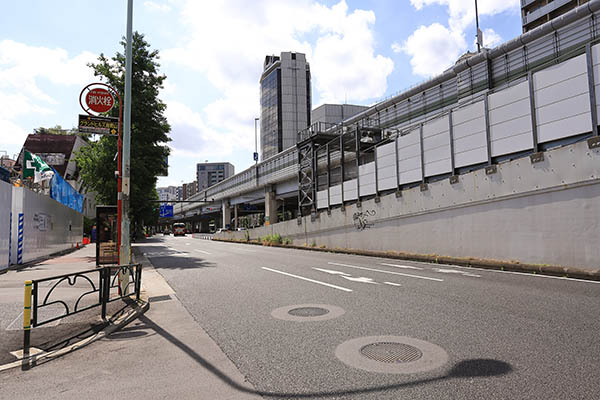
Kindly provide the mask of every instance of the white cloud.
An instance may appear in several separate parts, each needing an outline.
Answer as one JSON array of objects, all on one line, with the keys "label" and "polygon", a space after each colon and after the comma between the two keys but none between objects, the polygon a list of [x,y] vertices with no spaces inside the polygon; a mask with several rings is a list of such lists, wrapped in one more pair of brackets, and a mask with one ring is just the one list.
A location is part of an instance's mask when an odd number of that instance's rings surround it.
[{"label": "white cloud", "polygon": [[[404,52],[410,56],[413,73],[422,76],[431,76],[441,72],[454,63],[459,56],[470,48],[465,40],[466,29],[475,22],[475,9],[473,1],[459,0],[410,0],[415,9],[420,10],[426,6],[435,5],[446,6],[448,15],[448,26],[444,27],[438,23],[420,27],[402,44],[394,43],[391,48],[396,52]],[[478,0],[478,16],[493,15],[512,10],[518,10],[520,6],[519,0]],[[493,29],[484,29],[484,46],[491,47],[501,43],[502,39]],[[474,40],[472,49],[475,47],[476,40]]]},{"label": "white cloud", "polygon": [[413,73],[423,76],[432,76],[440,73],[453,64],[466,47],[466,43],[463,35],[458,32],[450,30],[438,23],[427,26],[421,26],[406,40],[402,46],[395,44],[392,49],[397,52],[404,52],[411,57],[410,61]]},{"label": "white cloud", "polygon": [[152,11],[164,12],[168,12],[171,11],[171,7],[169,5],[165,4],[160,4],[153,1],[144,1],[144,6]]},{"label": "white cloud", "polygon": [[52,49],[44,47],[31,46],[10,40],[2,40],[0,44],[0,109],[2,113],[0,120],[0,138],[2,144],[22,145],[27,133],[15,120],[26,115],[32,129],[40,125],[36,121],[39,117],[54,114],[59,102],[50,94],[41,89],[40,82],[47,82],[60,86],[84,85],[93,79],[93,73],[86,64],[96,60],[96,55],[89,52],[83,52],[71,58],[66,50],[58,48]]},{"label": "white cloud", "polygon": [[[265,55],[289,51],[305,53],[310,64],[313,86],[320,95],[314,105],[324,102],[340,102],[344,100],[359,102],[382,96],[387,88],[387,78],[394,68],[391,59],[376,54],[373,27],[376,18],[373,12],[358,10],[350,12],[344,0],[330,7],[308,0],[289,2],[277,0],[263,0],[250,2],[242,0],[201,2],[189,0],[183,3],[180,18],[189,31],[189,36],[182,39],[182,45],[161,52],[163,64],[174,63],[188,67],[204,75],[221,94],[220,99],[205,107],[200,114],[197,110],[193,114],[202,121],[201,135],[215,141],[215,136],[222,137],[221,145],[254,151],[254,117],[259,116],[259,80]],[[174,139],[178,133],[173,129]]]}]

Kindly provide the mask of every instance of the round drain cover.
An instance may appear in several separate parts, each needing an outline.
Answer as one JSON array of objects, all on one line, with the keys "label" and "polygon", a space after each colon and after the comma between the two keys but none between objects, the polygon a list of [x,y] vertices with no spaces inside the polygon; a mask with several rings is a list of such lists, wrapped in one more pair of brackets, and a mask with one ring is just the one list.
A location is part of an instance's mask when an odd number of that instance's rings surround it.
[{"label": "round drain cover", "polygon": [[302,323],[322,321],[336,318],[344,314],[346,312],[341,308],[336,306],[324,304],[298,304],[294,305],[286,306],[275,309],[270,314],[275,318],[287,321],[302,322]]},{"label": "round drain cover", "polygon": [[439,368],[448,363],[448,354],[440,347],[432,343],[414,338],[403,336],[384,335],[382,336],[370,336],[351,339],[338,345],[335,351],[336,357],[348,366],[376,373],[409,374],[421,373]]},{"label": "round drain cover", "polygon": [[295,316],[302,317],[310,317],[321,316],[326,314],[330,311],[328,310],[323,308],[315,307],[302,307],[298,308],[295,308],[291,310],[288,311],[288,314]]},{"label": "round drain cover", "polygon": [[387,363],[407,363],[415,361],[421,358],[423,354],[418,348],[403,343],[391,342],[379,342],[375,343],[369,344],[360,349],[360,353],[367,358],[377,361]]}]

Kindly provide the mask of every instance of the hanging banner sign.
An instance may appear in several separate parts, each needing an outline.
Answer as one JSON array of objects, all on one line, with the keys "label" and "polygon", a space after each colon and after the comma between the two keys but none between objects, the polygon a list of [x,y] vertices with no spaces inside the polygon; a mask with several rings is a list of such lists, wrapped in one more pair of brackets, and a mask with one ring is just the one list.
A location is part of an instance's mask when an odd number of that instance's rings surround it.
[{"label": "hanging banner sign", "polygon": [[88,133],[104,135],[117,135],[119,126],[118,122],[118,118],[108,117],[103,117],[88,115],[81,115],[80,113],[78,126],[80,132],[84,133]]}]

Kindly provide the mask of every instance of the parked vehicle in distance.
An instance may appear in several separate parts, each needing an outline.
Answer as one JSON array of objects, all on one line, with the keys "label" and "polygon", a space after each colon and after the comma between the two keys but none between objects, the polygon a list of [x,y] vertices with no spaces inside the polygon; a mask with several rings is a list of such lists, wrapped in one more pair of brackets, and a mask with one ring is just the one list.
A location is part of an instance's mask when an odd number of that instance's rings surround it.
[{"label": "parked vehicle in distance", "polygon": [[163,235],[169,235],[171,234],[171,230],[167,229],[166,228],[163,232]]},{"label": "parked vehicle in distance", "polygon": [[184,223],[174,223],[173,226],[173,236],[185,236],[186,234],[186,228]]},{"label": "parked vehicle in distance", "polygon": [[244,227],[240,227],[236,229],[238,230],[236,231],[245,231],[248,229]]}]

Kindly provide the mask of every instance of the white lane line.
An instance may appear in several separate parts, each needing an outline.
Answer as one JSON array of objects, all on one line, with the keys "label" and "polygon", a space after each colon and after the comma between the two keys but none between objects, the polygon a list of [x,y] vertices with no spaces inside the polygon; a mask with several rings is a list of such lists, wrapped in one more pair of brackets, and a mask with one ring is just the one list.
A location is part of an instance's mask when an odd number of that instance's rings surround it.
[{"label": "white lane line", "polygon": [[397,272],[382,270],[363,267],[344,264],[329,262],[328,263],[328,264],[353,268],[371,271],[391,274],[421,279],[429,280],[439,282],[443,282],[443,279],[433,278],[415,275],[406,274]]},{"label": "white lane line", "polygon": [[473,277],[477,277],[478,278],[482,276],[475,274],[473,274],[468,272],[455,270],[453,269],[444,269],[434,268],[433,270],[440,273],[453,274],[459,274],[463,276]]},{"label": "white lane line", "polygon": [[508,271],[481,268],[471,267],[467,267],[451,265],[456,268],[461,268],[465,269],[482,271],[489,272],[509,274],[513,274],[525,276],[534,277],[554,279],[572,281],[587,283],[591,283],[600,284],[600,281],[596,281],[581,279],[555,276],[539,274],[530,273],[526,272]]},{"label": "white lane line", "polygon": [[382,265],[399,268],[408,269],[423,270],[423,268],[412,266],[405,265],[401,265],[385,263],[379,263]]},{"label": "white lane line", "polygon": [[323,272],[335,275],[351,276],[350,275],[343,272],[332,270],[324,269],[313,267],[313,269]]},{"label": "white lane line", "polygon": [[340,290],[348,292],[352,292],[352,290],[350,289],[334,285],[319,281],[288,273],[281,271],[276,270],[265,267],[261,267],[262,269],[273,272],[292,277],[310,282],[322,285]]},{"label": "white lane line", "polygon": [[189,243],[185,243],[186,246],[189,246],[191,244]]},{"label": "white lane line", "polygon": [[391,282],[386,282],[388,281],[382,283],[393,286],[400,286],[402,285],[397,283]]},{"label": "white lane line", "polygon": [[200,252],[206,254],[210,254],[208,255],[212,254],[209,252],[197,249],[194,249],[195,251]]}]

